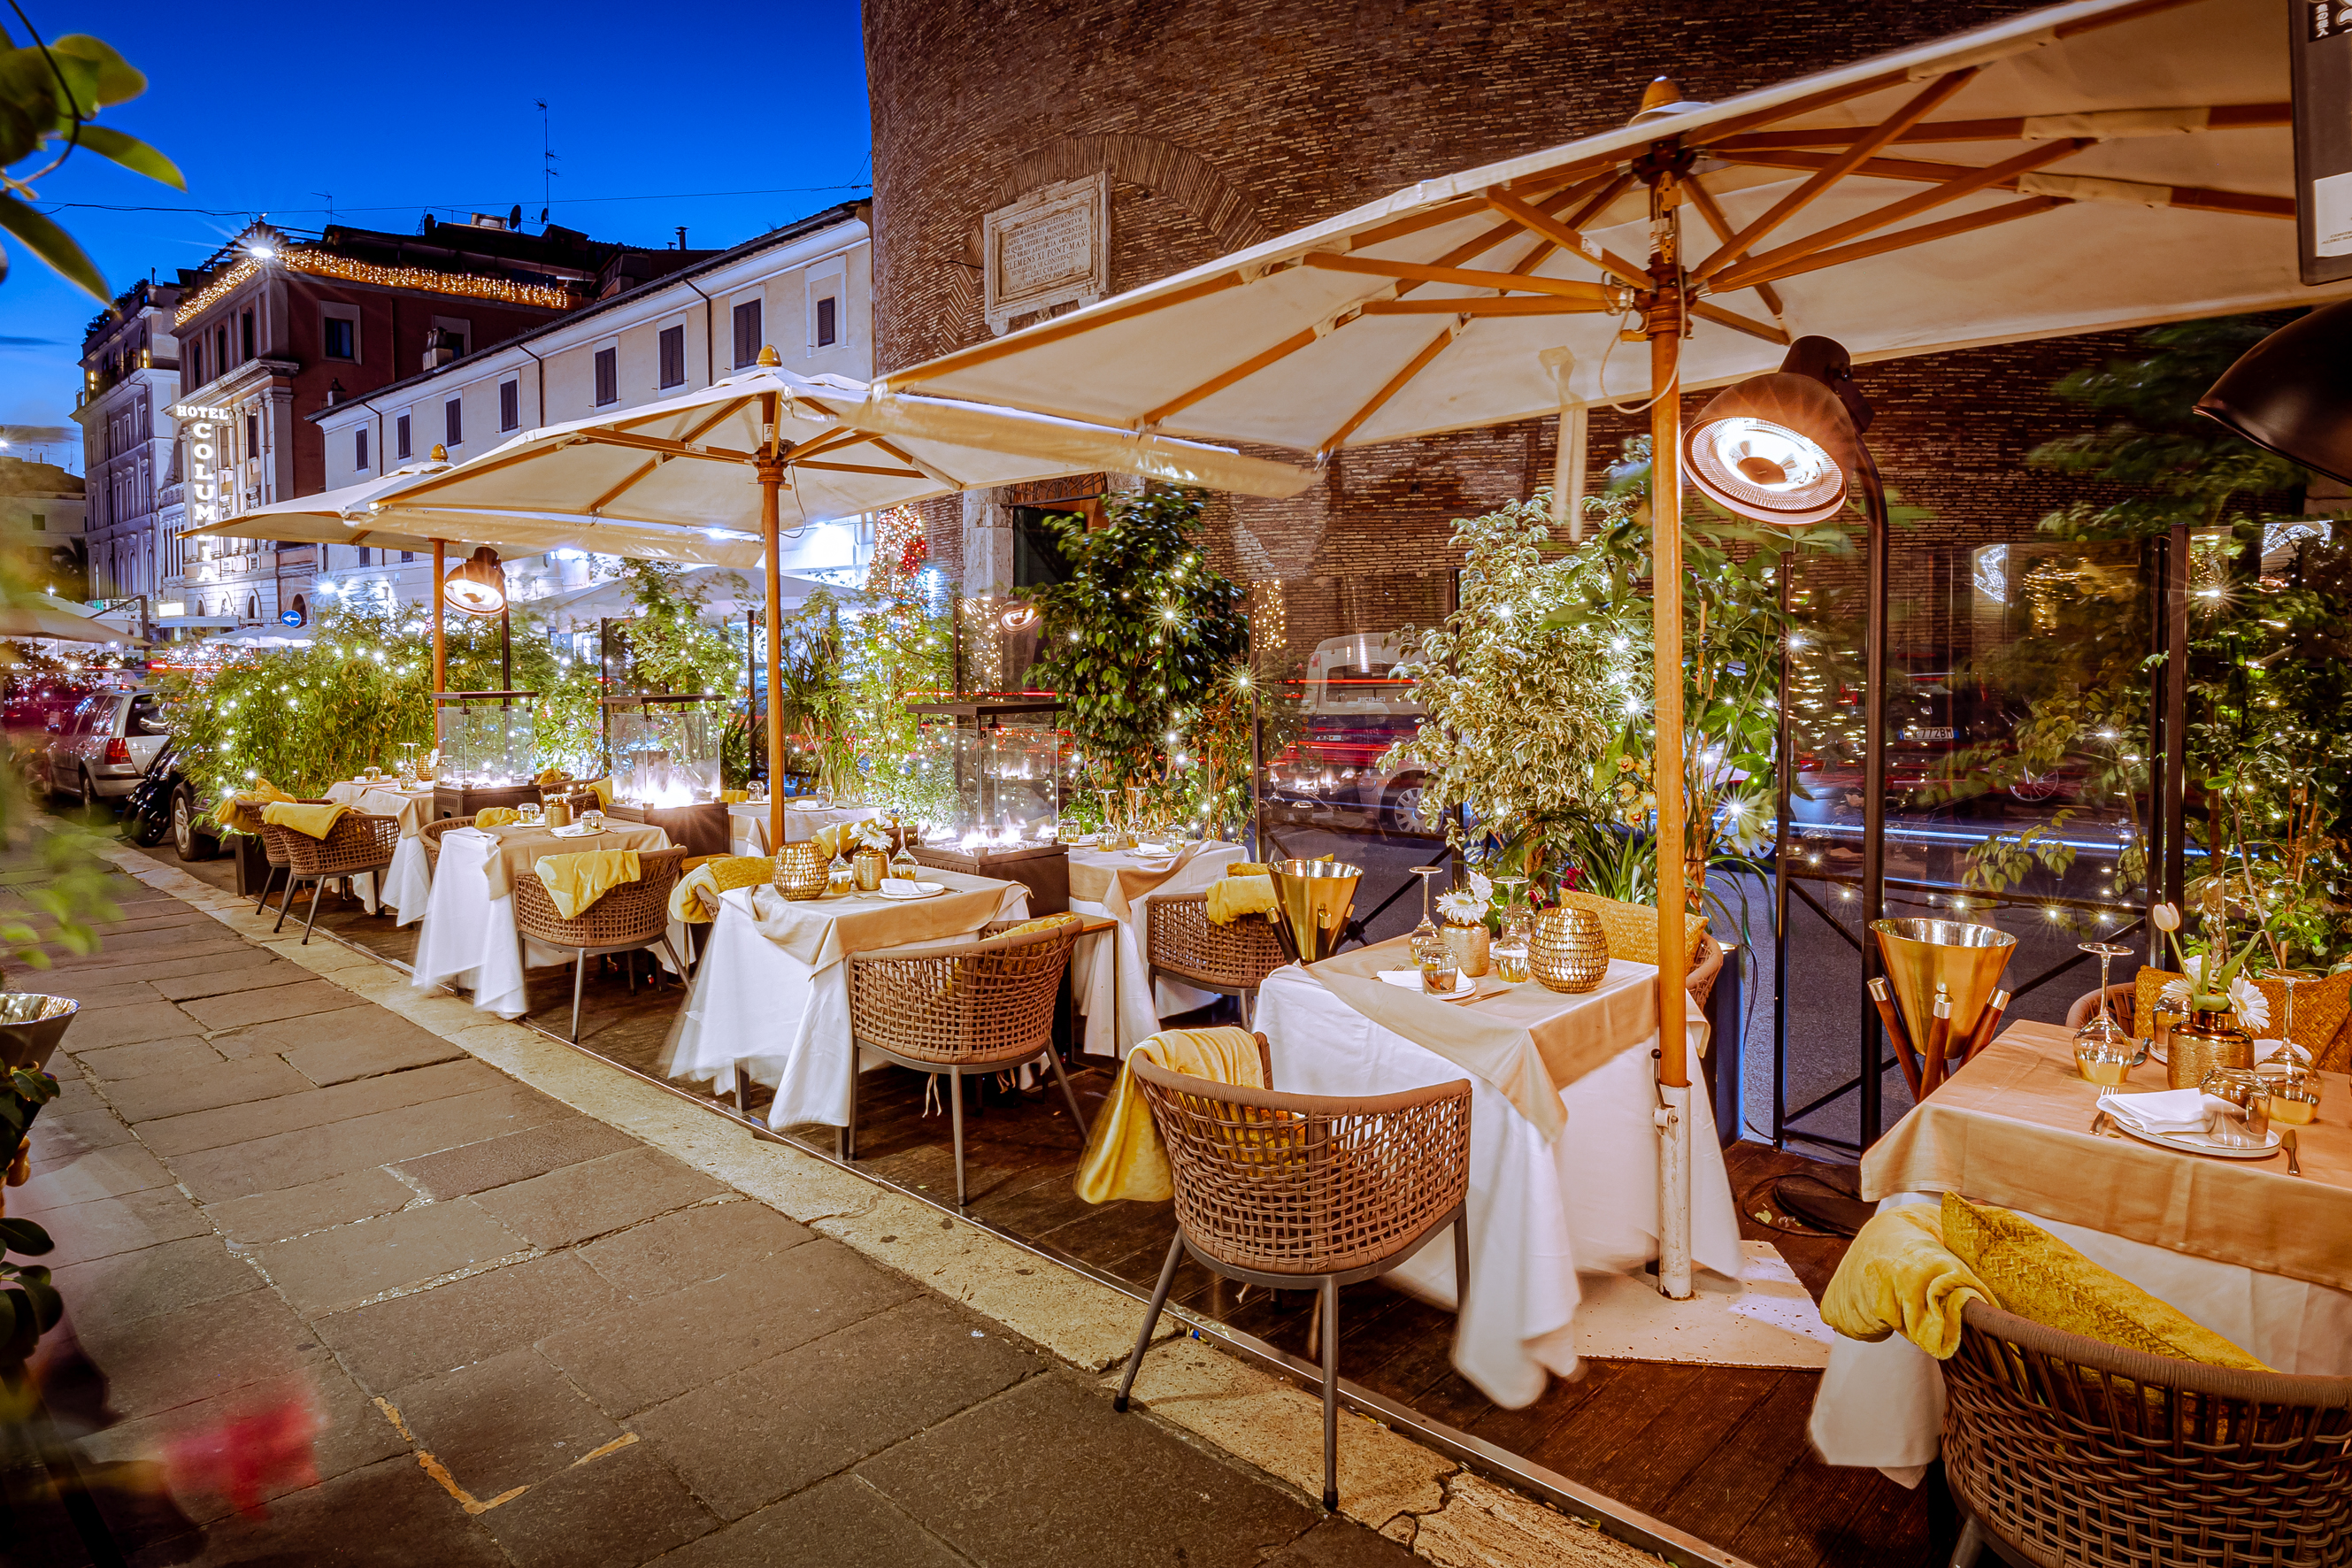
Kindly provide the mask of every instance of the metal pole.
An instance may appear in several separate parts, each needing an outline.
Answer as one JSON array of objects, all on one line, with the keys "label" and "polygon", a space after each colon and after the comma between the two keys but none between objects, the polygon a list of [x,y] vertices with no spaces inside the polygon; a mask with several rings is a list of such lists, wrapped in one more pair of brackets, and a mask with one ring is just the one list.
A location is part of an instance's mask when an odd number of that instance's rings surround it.
[{"label": "metal pole", "polygon": [[784,466],[775,448],[776,397],[769,393],[761,396],[761,417],[767,427],[768,440],[755,465],[761,493],[761,526],[764,559],[767,700],[765,711],[770,803],[769,839],[771,854],[781,854],[784,842],[784,798],[782,789],[783,748],[782,720],[778,696],[781,687],[780,662],[781,624],[780,499]]},{"label": "metal pole", "polygon": [[442,598],[442,585],[445,565],[445,541],[436,539],[432,541],[432,580],[427,595],[432,610],[432,651],[435,693],[446,690],[446,658]]},{"label": "metal pole", "polygon": [[1862,445],[1860,470],[1867,524],[1868,558],[1865,668],[1866,685],[1864,826],[1861,1027],[1858,1146],[1866,1151],[1880,1135],[1882,1117],[1881,1024],[1868,984],[1879,973],[1880,961],[1869,923],[1885,916],[1885,718],[1887,696],[1886,614],[1889,577],[1888,519],[1883,483],[1868,447]]},{"label": "metal pole", "polygon": [[2185,868],[2186,686],[2188,675],[2189,540],[2186,523],[2174,524],[2165,542],[2162,605],[2165,658],[2160,683],[2162,752],[2160,795],[2162,899],[2178,906],[2184,897]]},{"label": "metal pole", "polygon": [[1786,1101],[1786,1057],[1788,1010],[1790,893],[1788,859],[1793,848],[1789,826],[1795,765],[1789,709],[1790,693],[1789,640],[1793,604],[1793,552],[1784,554],[1777,570],[1783,634],[1779,653],[1776,700],[1776,837],[1773,881],[1774,985],[1772,1142],[1776,1148],[1785,1147],[1787,1130]]},{"label": "metal pole", "polygon": [[1675,219],[1677,174],[1670,162],[1652,178],[1652,279],[1644,326],[1651,346],[1652,429],[1651,510],[1653,542],[1656,834],[1658,898],[1657,975],[1659,1124],[1661,1132],[1659,1289],[1669,1299],[1686,1300],[1693,1295],[1690,1219],[1690,1084],[1687,1061],[1685,927],[1686,906],[1683,683],[1679,355],[1685,312]]},{"label": "metal pole", "polygon": [[[501,625],[501,690],[513,690],[510,607],[502,603],[500,614]],[[510,706],[510,698],[505,705]]]}]

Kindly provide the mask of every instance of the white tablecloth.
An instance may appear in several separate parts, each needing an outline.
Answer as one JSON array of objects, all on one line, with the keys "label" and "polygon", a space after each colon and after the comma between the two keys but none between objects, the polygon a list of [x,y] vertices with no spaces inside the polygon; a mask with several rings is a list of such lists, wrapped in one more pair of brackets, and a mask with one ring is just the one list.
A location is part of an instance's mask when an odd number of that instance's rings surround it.
[{"label": "white tablecloth", "polygon": [[[1128,918],[1118,921],[1118,929],[1082,940],[1073,953],[1071,980],[1079,1010],[1086,1017],[1084,1049],[1091,1055],[1124,1057],[1136,1043],[1160,1031],[1161,1018],[1211,1005],[1218,994],[1167,980],[1147,984],[1148,903],[1154,897],[1201,891],[1244,855],[1241,846],[1213,841],[1203,845],[1185,866],[1150,893],[1132,901]],[[1085,859],[1113,868],[1137,865],[1134,857],[1075,847],[1068,852],[1074,864]],[[1070,910],[1091,917],[1118,919],[1103,902],[1071,897]]]},{"label": "white tablecloth", "polygon": [[[1379,1095],[1469,1078],[1473,1087],[1469,1299],[1458,1322],[1453,1354],[1454,1367],[1500,1405],[1522,1407],[1542,1394],[1548,1372],[1569,1375],[1578,1367],[1572,1321],[1581,1295],[1578,1273],[1633,1272],[1656,1257],[1660,1135],[1655,1128],[1654,1035],[1637,1041],[1561,1092],[1568,1127],[1550,1146],[1495,1086],[1357,1013],[1295,964],[1277,971],[1260,989],[1256,1024],[1270,1041],[1275,1089],[1328,1097]],[[1743,1265],[1735,1206],[1705,1094],[1690,1096],[1694,1255],[1697,1263],[1737,1280]],[[1429,1300],[1450,1307],[1455,1300],[1451,1232],[1442,1232],[1389,1279]]]},{"label": "white tablecloth", "polygon": [[325,797],[365,814],[395,816],[401,821],[401,837],[379,893],[373,872],[349,879],[371,914],[386,906],[398,912],[397,926],[413,923],[424,916],[428,903],[430,870],[418,833],[431,812],[432,786],[406,792],[391,784],[367,784],[353,781],[339,781],[330,785]]},{"label": "white tablecloth", "polygon": [[[784,812],[786,842],[808,841],[820,828],[835,824],[862,821],[882,814],[882,808],[867,805],[833,806],[813,809],[796,809],[788,803]],[[764,802],[739,802],[730,805],[730,837],[735,853],[742,855],[768,855],[773,852],[769,841],[770,803]]]},{"label": "white tablecloth", "polygon": [[[2278,1371],[2338,1376],[2352,1374],[2352,1294],[2028,1215],[2028,1218],[2107,1269],[2149,1291]],[[1829,1464],[1875,1467],[1906,1486],[1916,1485],[1925,1467],[1938,1456],[1945,1395],[1937,1362],[1898,1334],[1874,1344],[1838,1336],[1811,1414],[1809,1432],[1818,1451]],[[1937,1196],[1901,1193],[1882,1204],[1936,1204]]]},{"label": "white tablecloth", "polygon": [[[692,1081],[716,1080],[722,1094],[730,1089],[739,1063],[756,1082],[776,1088],[768,1124],[775,1130],[808,1121],[845,1127],[849,1113],[848,1055],[851,1038],[846,959],[815,970],[761,934],[751,914],[751,888],[726,892],[708,935],[695,983],[663,1068],[666,1076]],[[1027,914],[1027,888],[1006,882],[994,919],[1020,919]],[[868,1058],[860,1069],[878,1065],[880,1058]]]},{"label": "white tablecloth", "polygon": [[[512,895],[492,900],[485,867],[496,841],[490,835],[461,827],[444,834],[438,872],[432,880],[413,969],[412,984],[424,991],[448,984],[471,991],[476,1006],[510,1020],[528,1011],[524,969],[574,962],[573,952],[522,939],[515,921]],[[673,949],[683,956],[683,927],[672,921],[668,931]],[[666,956],[657,958],[665,969],[672,968]]]}]

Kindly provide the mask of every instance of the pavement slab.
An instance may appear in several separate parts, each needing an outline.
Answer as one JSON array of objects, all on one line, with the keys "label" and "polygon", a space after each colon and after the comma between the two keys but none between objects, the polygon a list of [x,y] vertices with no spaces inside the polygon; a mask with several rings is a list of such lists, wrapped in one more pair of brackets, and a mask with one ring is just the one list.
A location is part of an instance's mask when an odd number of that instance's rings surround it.
[{"label": "pavement slab", "polygon": [[703,1537],[664,1559],[664,1568],[770,1568],[801,1559],[813,1542],[824,1542],[826,1568],[968,1568],[968,1560],[909,1519],[905,1512],[855,1474],[826,1480]]},{"label": "pavement slab", "polygon": [[488,1271],[420,1292],[320,1318],[316,1325],[320,1336],[373,1392],[387,1393],[423,1375],[447,1372],[593,1320],[609,1309],[616,1294],[572,1252],[562,1252]]},{"label": "pavement slab", "polygon": [[214,1061],[107,1081],[103,1093],[114,1110],[129,1122],[137,1124],[203,1110],[243,1105],[313,1089],[312,1081],[276,1057],[223,1063],[215,1054]]},{"label": "pavement slab", "polygon": [[426,1205],[254,1247],[250,1253],[298,1312],[326,1313],[349,1309],[429,1280],[476,1271],[531,1250],[512,1230],[463,1198],[451,1203]]},{"label": "pavement slab", "polygon": [[666,1153],[639,1146],[559,1168],[547,1173],[478,1194],[472,1200],[536,1247],[551,1248],[599,1237],[725,1193],[724,1186]]},{"label": "pavement slab", "polygon": [[209,1223],[235,1242],[264,1242],[282,1240],[320,1229],[392,1213],[417,1201],[417,1193],[391,1171],[380,1166],[373,1166],[311,1183],[208,1205],[203,1211]]},{"label": "pavement slab", "polygon": [[583,1161],[643,1145],[603,1122],[583,1117],[571,1117],[512,1134],[475,1142],[424,1159],[402,1163],[397,1168],[403,1180],[430,1197],[448,1198],[499,1187]]},{"label": "pavement slab", "polygon": [[607,1282],[632,1299],[643,1300],[711,1279],[811,1240],[815,1234],[760,1203],[738,1199],[730,1202],[697,1205],[595,1241],[580,1249],[580,1256]]},{"label": "pavement slab", "polygon": [[569,1468],[480,1518],[518,1568],[629,1568],[687,1543],[716,1528],[717,1521],[650,1447],[636,1442]]},{"label": "pavement slab", "polygon": [[388,1396],[419,1448],[432,1453],[460,1488],[482,1501],[546,1479],[620,1437],[624,1431],[534,1350],[526,1345],[457,1370],[404,1385]]}]

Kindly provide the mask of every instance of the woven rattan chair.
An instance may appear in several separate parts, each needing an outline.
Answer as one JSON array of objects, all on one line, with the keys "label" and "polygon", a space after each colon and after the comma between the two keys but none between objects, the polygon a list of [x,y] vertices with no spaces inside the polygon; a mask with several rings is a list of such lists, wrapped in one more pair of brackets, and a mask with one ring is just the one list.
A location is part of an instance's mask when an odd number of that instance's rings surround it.
[{"label": "woven rattan chair", "polygon": [[2006,1561],[2051,1568],[2338,1568],[2352,1562],[2352,1379],[2230,1370],[2126,1350],[2046,1327],[1972,1301],[1966,1307],[1961,1345],[1942,1369],[1947,1399],[1942,1453],[1950,1489],[1967,1518],[1953,1568],[1967,1568],[1987,1544]]},{"label": "woven rattan chair", "polygon": [[573,951],[575,973],[570,1039],[578,1044],[586,958],[633,952],[658,946],[682,978],[688,971],[667,939],[668,901],[687,853],[682,847],[639,853],[639,879],[614,887],[572,919],[562,918],[547,888],[534,872],[521,872],[514,880],[513,907],[517,929],[523,938]]},{"label": "woven rattan chair", "polygon": [[1324,1506],[1337,1510],[1338,1288],[1381,1275],[1401,1264],[1441,1227],[1453,1226],[1457,1304],[1465,1300],[1469,1276],[1466,1215],[1473,1086],[1465,1079],[1388,1096],[1346,1099],[1313,1097],[1218,1084],[1161,1068],[1137,1056],[1126,1062],[1167,1148],[1172,1175],[1177,1227],[1147,1317],[1129,1361],[1114,1406],[1122,1411],[1184,1254],[1218,1276],[1279,1289],[1320,1289],[1325,1452]]},{"label": "woven rattan chair", "polygon": [[306,946],[313,929],[325,880],[387,872],[396,853],[400,837],[399,818],[393,816],[378,816],[348,811],[338,817],[324,838],[316,838],[290,829],[272,826],[289,858],[289,879],[286,904],[277,924],[281,928],[292,898],[303,882],[310,882],[314,889],[301,942]]},{"label": "woven rattan chair", "polygon": [[964,1074],[1008,1071],[1045,1057],[1063,1092],[1083,1145],[1088,1128],[1053,1041],[1060,987],[1079,928],[1075,921],[1050,930],[1008,939],[1000,935],[1012,922],[992,922],[973,941],[913,951],[892,949],[852,954],[849,979],[852,1033],[848,1122],[836,1135],[837,1152],[844,1161],[856,1159],[857,1060],[860,1048],[915,1070],[948,1074],[959,1208],[967,1203],[961,1083]]},{"label": "woven rattan chair", "polygon": [[[2137,986],[2134,982],[2107,986],[2105,993],[2107,1010],[2116,1024],[2127,1034],[2134,1032],[2137,1006]],[[2079,1029],[2087,1025],[2095,1015],[2101,993],[2095,989],[2077,997],[2070,1006],[2065,1026],[2072,1030]]]},{"label": "woven rattan chair", "polygon": [[475,818],[471,815],[437,819],[425,825],[418,830],[428,865],[428,878],[437,873],[437,865],[442,847],[443,836],[450,830],[472,826]]},{"label": "woven rattan chair", "polygon": [[1250,1025],[1257,989],[1265,977],[1286,963],[1269,918],[1248,914],[1222,926],[1208,919],[1206,891],[1150,898],[1144,901],[1148,913],[1145,958],[1148,984],[1163,974],[1195,988],[1238,998],[1244,1027]]},{"label": "woven rattan chair", "polygon": [[[265,823],[260,824],[260,836],[266,865],[265,879],[257,906],[257,914],[266,912],[267,897],[280,875],[288,872],[290,865],[284,841],[287,837],[299,837],[289,830]],[[300,799],[294,804],[306,805],[321,805],[333,804],[323,797]],[[290,904],[291,885],[290,880],[287,884],[287,898]],[[284,917],[281,910],[280,925]]]}]

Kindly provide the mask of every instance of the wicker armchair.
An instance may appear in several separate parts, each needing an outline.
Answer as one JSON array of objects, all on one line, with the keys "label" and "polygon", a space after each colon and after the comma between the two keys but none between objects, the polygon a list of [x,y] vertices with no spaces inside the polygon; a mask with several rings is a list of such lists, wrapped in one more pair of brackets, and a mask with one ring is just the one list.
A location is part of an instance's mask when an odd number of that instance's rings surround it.
[{"label": "wicker armchair", "polygon": [[524,872],[514,878],[513,908],[517,929],[523,938],[574,951],[574,988],[570,1040],[578,1044],[586,958],[625,953],[659,946],[681,978],[688,971],[667,939],[668,902],[687,853],[682,847],[639,853],[639,879],[614,887],[569,921],[562,917],[547,888],[535,873]]},{"label": "wicker armchair", "polygon": [[[284,842],[286,838],[300,836],[265,822],[260,825],[259,834],[266,863],[265,879],[257,906],[257,914],[266,912],[267,899],[278,876],[289,870],[289,861]],[[323,797],[298,799],[294,804],[304,805],[333,804]],[[291,883],[287,884],[287,900],[290,903]]]},{"label": "wicker armchair", "polygon": [[314,889],[301,943],[306,946],[313,930],[324,881],[389,870],[400,840],[399,817],[347,811],[338,817],[323,839],[282,827],[271,826],[289,859],[289,888],[278,924],[281,929],[295,892],[307,880]]},{"label": "wicker armchair", "polygon": [[1469,1275],[1466,1217],[1473,1086],[1465,1079],[1397,1094],[1366,1098],[1319,1098],[1211,1083],[1129,1057],[1127,1065],[1167,1148],[1172,1175],[1177,1227],[1148,1315],[1129,1362],[1114,1407],[1122,1411],[1183,1254],[1226,1279],[1277,1289],[1318,1288],[1321,1291],[1326,1509],[1337,1510],[1338,1289],[1395,1268],[1442,1226],[1453,1226],[1457,1305],[1465,1300]]},{"label": "wicker armchair", "polygon": [[[2117,1025],[2127,1034],[2134,1033],[2137,1009],[2137,986],[2135,983],[2109,985],[2105,992],[2107,1010]],[[2095,1015],[2101,993],[2095,989],[2077,997],[2070,1006],[2065,1026],[2071,1030],[2079,1029],[2087,1025]]]},{"label": "wicker armchair", "polygon": [[848,1122],[836,1135],[837,1154],[845,1162],[856,1158],[857,1060],[861,1047],[900,1066],[948,1075],[959,1208],[967,1205],[961,1078],[966,1074],[1007,1071],[1045,1057],[1066,1098],[1083,1145],[1088,1128],[1053,1041],[1060,987],[1079,930],[1076,922],[1007,940],[1001,935],[1013,922],[985,925],[977,938],[950,946],[874,951],[851,955],[849,983],[852,1037]]},{"label": "wicker armchair", "polygon": [[418,830],[428,865],[428,878],[436,873],[443,837],[447,831],[471,826],[475,819],[472,815],[437,819],[425,825]]},{"label": "wicker armchair", "polygon": [[1250,914],[1221,926],[1208,919],[1206,892],[1151,897],[1144,901],[1148,915],[1145,960],[1148,984],[1165,974],[1183,984],[1239,998],[1244,1028],[1250,1026],[1256,992],[1265,977],[1286,963],[1269,918]]},{"label": "wicker armchair", "polygon": [[1987,1544],[2007,1561],[2059,1568],[2339,1568],[2352,1562],[2352,1378],[2241,1372],[2123,1350],[1969,1302],[1959,1348],[1943,1368],[1947,1402],[1942,1451],[1949,1487],[1967,1517],[1953,1568],[1966,1568]]}]

